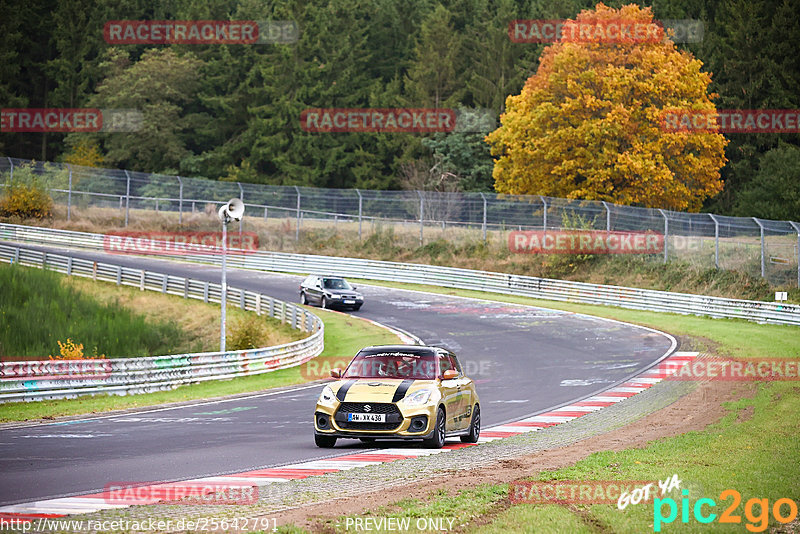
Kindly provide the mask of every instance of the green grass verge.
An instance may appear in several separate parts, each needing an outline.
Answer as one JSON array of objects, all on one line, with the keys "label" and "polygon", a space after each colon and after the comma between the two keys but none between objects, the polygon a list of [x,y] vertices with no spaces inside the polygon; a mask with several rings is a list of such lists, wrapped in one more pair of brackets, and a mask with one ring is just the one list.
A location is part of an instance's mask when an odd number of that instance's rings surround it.
[{"label": "green grass verge", "polygon": [[[746,504],[751,498],[768,499],[770,510],[777,499],[788,498],[797,501],[800,496],[800,447],[797,440],[797,430],[800,426],[800,387],[790,382],[761,384],[753,398],[744,398],[725,404],[729,412],[722,420],[699,432],[693,432],[653,442],[643,449],[595,453],[574,466],[541,474],[540,479],[593,480],[664,480],[676,473],[687,491],[691,508],[699,498],[711,498],[718,504],[714,509],[704,506],[704,514],[712,512],[719,516],[732,502],[731,498],[721,500],[720,495],[726,488],[738,491],[742,499],[735,512],[742,518],[739,524],[721,524],[717,520],[708,525],[697,522],[690,508],[688,523],[682,523],[680,512],[674,522],[662,526],[662,532],[745,531],[746,525],[766,528],[768,518],[752,521],[746,517]],[[613,505],[589,505],[584,512],[584,520],[613,532],[653,532],[654,507],[652,502],[629,506],[622,512]],[[668,495],[680,505],[681,494],[674,491]],[[760,506],[754,508],[756,518],[760,516]],[[788,514],[788,507],[784,507],[783,513]],[[772,526],[779,524],[773,519]]]},{"label": "green grass verge", "polygon": [[[290,368],[254,376],[182,386],[173,390],[130,396],[86,396],[75,399],[0,404],[0,422],[6,422],[103,412],[107,411],[151,406],[161,404],[210,398],[241,393],[255,392],[271,388],[304,383],[309,380],[301,374],[301,365]],[[325,324],[325,350],[319,357],[353,355],[365,345],[398,343],[397,336],[385,329],[372,324],[367,321],[343,314],[314,309]]]},{"label": "green grass verge", "polygon": [[110,358],[151,356],[167,353],[177,345],[184,345],[189,337],[174,321],[152,320],[116,302],[102,303],[63,283],[64,276],[41,269],[2,264],[0,270],[0,355],[16,359],[47,359],[48,355],[59,355],[58,341],[65,342],[69,338],[84,346],[83,352],[87,357],[102,355]]},{"label": "green grass verge", "polygon": [[[616,452],[596,453],[570,467],[538,474],[540,480],[663,480],[676,473],[689,491],[690,507],[700,498],[712,498],[716,503],[717,521],[707,525],[696,522],[690,509],[688,524],[681,523],[680,509],[676,521],[662,526],[662,532],[756,531],[763,526],[759,506],[752,506],[753,520],[746,516],[746,503],[752,498],[769,499],[770,510],[777,499],[788,498],[797,502],[800,496],[800,443],[797,439],[797,430],[800,426],[800,386],[796,381],[759,384],[754,398],[745,397],[726,404],[727,414],[722,420],[701,431],[632,446],[647,446]],[[620,320],[652,327],[689,338],[692,348],[711,350],[715,353],[744,358],[771,357],[796,358],[800,356],[797,326],[761,325],[741,320],[717,319],[580,304],[556,302],[471,291],[453,290],[420,285],[364,281],[363,283],[540,306]],[[498,505],[478,526],[473,522],[488,510],[479,506],[450,510],[460,530],[479,533],[514,532],[653,532],[653,501],[619,510],[613,505],[572,506],[521,504],[508,507]],[[416,501],[401,509],[408,516],[435,515],[431,510],[446,510],[457,496],[434,495],[423,501]],[[732,501],[720,499],[720,493],[727,489],[737,490],[743,499],[734,513],[742,519],[740,524],[719,524],[719,517]],[[500,485],[474,490],[503,496],[496,503],[506,498],[508,486]],[[354,517],[397,516],[390,506]],[[680,495],[673,491],[672,496],[680,506]],[[768,525],[774,527],[780,525],[773,517]],[[788,514],[788,505],[781,512]]]}]

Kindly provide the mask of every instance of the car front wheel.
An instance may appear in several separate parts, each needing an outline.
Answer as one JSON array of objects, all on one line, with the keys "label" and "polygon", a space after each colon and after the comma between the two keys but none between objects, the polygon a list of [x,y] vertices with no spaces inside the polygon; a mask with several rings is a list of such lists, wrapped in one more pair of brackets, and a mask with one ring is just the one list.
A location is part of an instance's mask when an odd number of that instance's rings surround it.
[{"label": "car front wheel", "polygon": [[445,440],[445,427],[446,421],[444,409],[439,408],[435,425],[433,436],[429,439],[424,440],[423,443],[424,447],[429,448],[440,449],[444,446]]},{"label": "car front wheel", "polygon": [[308,301],[305,293],[303,292],[301,292],[300,297],[300,303],[304,305],[308,305]]},{"label": "car front wheel", "polygon": [[461,441],[465,443],[475,443],[478,441],[480,434],[480,409],[478,405],[476,405],[473,412],[472,422],[471,422],[469,434],[465,436],[461,436]]},{"label": "car front wheel", "polygon": [[323,296],[321,300],[321,308],[326,309],[328,308],[328,303],[327,298]]}]

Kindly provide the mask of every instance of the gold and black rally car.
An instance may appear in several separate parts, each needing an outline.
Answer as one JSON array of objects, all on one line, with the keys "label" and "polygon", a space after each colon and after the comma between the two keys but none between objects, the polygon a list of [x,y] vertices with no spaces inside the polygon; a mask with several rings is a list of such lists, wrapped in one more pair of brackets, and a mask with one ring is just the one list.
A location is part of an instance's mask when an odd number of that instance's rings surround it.
[{"label": "gold and black rally car", "polygon": [[437,347],[410,345],[369,346],[358,352],[345,370],[333,369],[330,374],[338,380],[325,386],[317,402],[314,417],[316,445],[320,447],[333,447],[338,438],[356,438],[368,442],[378,439],[422,440],[424,447],[441,448],[446,438],[458,436],[463,442],[476,443],[480,433],[480,403],[473,381],[464,375],[457,358],[451,351]]}]

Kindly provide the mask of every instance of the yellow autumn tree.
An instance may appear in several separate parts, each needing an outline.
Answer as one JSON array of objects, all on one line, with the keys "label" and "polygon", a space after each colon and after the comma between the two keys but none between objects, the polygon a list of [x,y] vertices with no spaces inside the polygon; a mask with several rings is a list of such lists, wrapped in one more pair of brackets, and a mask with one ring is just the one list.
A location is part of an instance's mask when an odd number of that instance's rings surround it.
[{"label": "yellow autumn tree", "polygon": [[100,148],[97,142],[86,137],[82,137],[75,142],[71,147],[71,149],[63,159],[64,163],[80,166],[93,167],[99,167],[103,162],[103,157],[101,153]]},{"label": "yellow autumn tree", "polygon": [[[602,30],[617,22],[621,25],[635,23],[653,25],[652,11],[633,5],[612,9],[600,3],[594,10],[585,10],[563,27],[562,38],[543,52],[537,73],[527,80],[521,94],[508,97],[499,128],[487,136],[495,161],[493,175],[497,192],[513,194],[535,194],[574,199],[604,200],[629,205],[698,211],[704,199],[714,196],[723,189],[719,171],[725,162],[724,149],[727,141],[721,134],[711,131],[669,131],[664,128],[662,119],[666,111],[689,110],[712,113],[716,111],[708,89],[712,75],[701,71],[702,63],[687,52],[679,50],[663,31],[656,39],[626,38],[608,39]],[[585,28],[595,28],[597,32],[580,33]]]}]

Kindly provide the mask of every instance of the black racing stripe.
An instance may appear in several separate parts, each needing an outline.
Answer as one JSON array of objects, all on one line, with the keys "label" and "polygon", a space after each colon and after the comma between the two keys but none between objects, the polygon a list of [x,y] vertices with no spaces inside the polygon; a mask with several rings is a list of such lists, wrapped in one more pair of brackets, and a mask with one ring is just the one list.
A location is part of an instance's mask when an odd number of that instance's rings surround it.
[{"label": "black racing stripe", "polygon": [[355,384],[356,380],[349,380],[342,385],[338,390],[336,394],[337,399],[341,402],[344,402],[347,392],[353,384]]},{"label": "black racing stripe", "polygon": [[393,396],[392,401],[393,403],[398,401],[405,397],[406,393],[415,380],[413,379],[404,379],[397,388]]}]

